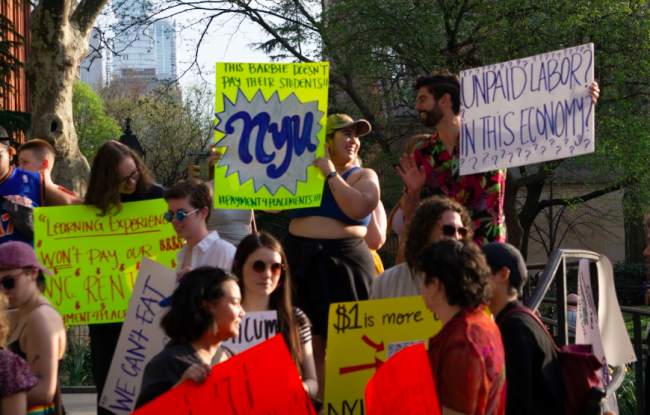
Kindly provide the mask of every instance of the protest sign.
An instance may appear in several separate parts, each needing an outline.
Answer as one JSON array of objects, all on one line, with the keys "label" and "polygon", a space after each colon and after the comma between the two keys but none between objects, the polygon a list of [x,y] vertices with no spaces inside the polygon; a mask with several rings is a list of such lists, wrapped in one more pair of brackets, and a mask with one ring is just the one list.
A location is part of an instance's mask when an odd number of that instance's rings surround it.
[{"label": "protest sign", "polygon": [[214,208],[283,210],[320,205],[324,181],[321,171],[312,165],[317,157],[324,157],[324,148],[329,82],[329,63],[285,64],[219,63],[215,66],[217,79],[215,140],[223,156],[215,170]]},{"label": "protest sign", "polygon": [[468,70],[461,72],[461,91],[460,174],[464,175],[576,156],[594,152],[594,105],[587,91],[594,78],[594,44],[588,44],[571,48]]},{"label": "protest sign", "polygon": [[162,351],[167,340],[160,326],[160,321],[165,310],[157,304],[163,299],[171,295],[176,287],[176,276],[175,271],[147,258],[143,257],[124,322],[106,381],[102,396],[100,400],[100,405],[117,415],[124,414],[130,414],[134,409],[136,400],[139,395],[144,368],[151,359]]},{"label": "protest sign", "polygon": [[324,414],[329,415],[353,415],[365,413],[364,395],[365,387],[378,368],[392,355],[404,348],[417,343],[428,345],[428,340],[441,329],[442,324],[426,307],[421,296],[331,304],[329,312],[328,341],[325,384],[325,403]]},{"label": "protest sign", "polygon": [[[576,334],[575,344],[584,344],[591,345],[593,349],[593,353],[603,364],[599,376],[604,386],[607,386],[611,380],[608,363],[604,349],[601,334],[598,323],[598,314],[596,310],[591,283],[589,264],[589,260],[583,258],[579,263],[578,287],[579,293]],[[616,398],[616,394],[612,394],[607,400],[607,409],[619,413]]]},{"label": "protest sign", "polygon": [[291,356],[281,335],[277,336],[229,359],[225,362],[214,366],[206,381],[198,385],[190,379],[134,412],[134,415],[158,415],[163,414],[192,415],[232,414],[236,415],[269,414],[316,415],[310,399],[304,390],[300,377]]},{"label": "protest sign", "polygon": [[94,324],[123,321],[142,256],[146,256],[172,268],[176,268],[176,254],[182,245],[182,240],[178,238],[172,226],[163,219],[163,214],[167,209],[166,201],[161,199],[122,204],[122,210],[116,215],[98,216],[99,210],[92,206],[82,206],[48,207],[35,209],[35,249],[41,264],[51,270],[54,275],[46,278],[46,295],[62,315],[66,325]]},{"label": "protest sign", "polygon": [[416,344],[401,351],[382,365],[368,383],[365,390],[366,408],[366,415],[391,415],[395,414],[410,415],[422,414],[439,415],[440,409],[433,377],[425,346],[421,344]]},{"label": "protest sign", "polygon": [[238,337],[224,341],[222,345],[236,352],[241,352],[250,348],[276,335],[279,331],[277,311],[273,310],[272,311],[254,312],[246,313],[240,324],[240,332]]}]

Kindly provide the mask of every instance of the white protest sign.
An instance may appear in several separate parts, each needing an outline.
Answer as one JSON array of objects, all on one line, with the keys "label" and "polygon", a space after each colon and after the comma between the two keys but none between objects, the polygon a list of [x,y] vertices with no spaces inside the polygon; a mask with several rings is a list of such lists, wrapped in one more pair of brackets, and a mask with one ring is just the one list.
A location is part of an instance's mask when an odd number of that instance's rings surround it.
[{"label": "white protest sign", "polygon": [[[579,295],[576,331],[576,344],[584,344],[592,346],[594,355],[604,364],[599,375],[604,386],[608,385],[611,380],[608,364],[598,323],[598,314],[595,305],[591,283],[589,267],[589,260],[582,259],[579,264],[579,274],[578,285]],[[618,408],[615,394],[612,394],[607,400],[608,409],[618,413]]]},{"label": "white protest sign", "polygon": [[280,331],[278,324],[277,311],[273,310],[272,311],[254,312],[246,313],[240,324],[240,332],[238,337],[224,341],[223,346],[239,353],[252,347],[276,335]]},{"label": "white protest sign", "polygon": [[153,357],[162,351],[167,340],[160,326],[160,322],[164,309],[159,306],[159,302],[173,293],[176,285],[176,278],[175,271],[147,258],[143,257],[117,345],[99,405],[117,414],[130,414],[134,409],[140,390],[144,368]]},{"label": "white protest sign", "polygon": [[594,152],[594,108],[588,89],[594,78],[594,44],[588,44],[571,48],[460,72],[461,90],[460,174],[464,175],[576,156]]}]

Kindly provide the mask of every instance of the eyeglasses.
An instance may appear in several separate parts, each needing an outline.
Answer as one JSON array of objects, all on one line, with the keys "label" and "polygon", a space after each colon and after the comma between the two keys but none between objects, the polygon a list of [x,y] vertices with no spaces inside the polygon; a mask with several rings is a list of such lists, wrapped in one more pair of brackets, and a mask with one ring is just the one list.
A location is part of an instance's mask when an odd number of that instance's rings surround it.
[{"label": "eyeglasses", "polygon": [[19,277],[23,275],[27,270],[23,268],[23,271],[13,276],[9,276],[5,277],[0,280],[0,284],[4,289],[9,290],[13,289],[15,287],[16,281]]},{"label": "eyeglasses", "polygon": [[124,184],[131,180],[137,181],[140,175],[140,173],[139,169],[137,169],[134,171],[128,176],[120,180],[120,183]]},{"label": "eyeglasses", "polygon": [[[185,212],[180,210],[176,212],[175,216],[178,221],[183,222],[187,219],[187,217],[200,210],[201,209],[195,209],[195,210],[188,213]],[[168,211],[164,213],[164,219],[168,222],[172,222],[172,221],[174,217],[174,213],[172,211]]]},{"label": "eyeglasses", "polygon": [[468,233],[468,229],[464,227],[457,227],[450,225],[442,225],[442,232],[444,236],[451,237],[455,237],[457,232],[459,234],[461,238],[463,238],[467,237]]},{"label": "eyeglasses", "polygon": [[263,260],[258,260],[251,264],[253,270],[257,273],[261,273],[265,272],[267,268],[270,268],[272,276],[279,276],[282,272],[284,268],[284,264],[278,263],[266,264]]}]

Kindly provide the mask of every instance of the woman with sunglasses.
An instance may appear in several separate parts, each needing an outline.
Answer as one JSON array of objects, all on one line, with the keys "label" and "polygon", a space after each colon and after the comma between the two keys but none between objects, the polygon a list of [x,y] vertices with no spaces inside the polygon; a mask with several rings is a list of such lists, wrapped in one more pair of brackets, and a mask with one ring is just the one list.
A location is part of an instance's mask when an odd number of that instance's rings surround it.
[{"label": "woman with sunglasses", "polygon": [[[91,168],[90,178],[84,204],[97,206],[101,216],[115,214],[121,210],[122,203],[156,199],[163,197],[164,188],[154,182],[149,171],[138,154],[128,147],[116,141],[109,141],[101,146],[97,152]],[[107,323],[89,325],[91,352],[93,364],[93,373],[98,392],[98,400],[102,392],[123,323]],[[111,415],[111,412],[98,405],[97,410],[99,415]]]},{"label": "woman with sunglasses", "polygon": [[197,383],[203,382],[209,374],[212,366],[224,362],[234,354],[221,345],[223,341],[238,336],[241,320],[245,314],[241,304],[241,293],[235,276],[218,268],[210,267],[201,267],[187,273],[175,291],[171,299],[171,306],[161,320],[161,327],[170,340],[161,353],[157,355],[146,365],[143,376],[141,391],[136,403],[136,409],[153,400],[189,379]]},{"label": "woman with sunglasses", "polygon": [[27,404],[27,392],[36,385],[37,379],[31,371],[24,359],[9,350],[5,349],[5,342],[9,329],[9,321],[6,309],[8,302],[6,297],[0,290],[0,414],[9,414],[22,415],[26,414]]},{"label": "woman with sunglasses", "polygon": [[371,299],[378,299],[420,295],[419,279],[412,272],[418,257],[428,244],[445,239],[453,239],[457,240],[471,238],[471,219],[466,209],[459,203],[444,196],[434,196],[427,199],[422,203],[409,223],[405,235],[405,258],[406,262],[398,264],[380,274],[373,283],[371,289]]},{"label": "woman with sunglasses", "polygon": [[179,251],[177,255],[177,281],[187,272],[201,266],[212,266],[224,269],[230,270],[236,249],[232,244],[222,239],[217,231],[208,232],[207,223],[211,213],[212,198],[210,190],[206,184],[197,179],[188,179],[176,183],[163,194],[168,206],[168,210],[164,215],[165,219],[172,224],[179,238],[185,239],[185,244]]},{"label": "woman with sunglasses", "polygon": [[303,385],[308,394],[313,398],[317,395],[318,387],[312,349],[310,324],[309,320],[302,310],[292,305],[292,280],[286,257],[281,244],[272,236],[265,232],[256,232],[243,239],[238,246],[233,265],[233,273],[238,277],[242,295],[242,306],[246,312],[277,311],[279,329],[283,336],[297,368],[303,379]]},{"label": "woman with sunglasses", "polygon": [[24,242],[11,241],[0,245],[0,288],[8,300],[9,306],[16,309],[16,324],[9,335],[7,348],[26,361],[37,381],[35,386],[27,393],[27,405],[28,413],[49,414],[60,413],[61,408],[58,377],[59,361],[64,357],[66,346],[66,334],[62,316],[42,294],[45,287],[45,281],[41,272],[52,275],[50,271],[41,266],[32,247]]}]

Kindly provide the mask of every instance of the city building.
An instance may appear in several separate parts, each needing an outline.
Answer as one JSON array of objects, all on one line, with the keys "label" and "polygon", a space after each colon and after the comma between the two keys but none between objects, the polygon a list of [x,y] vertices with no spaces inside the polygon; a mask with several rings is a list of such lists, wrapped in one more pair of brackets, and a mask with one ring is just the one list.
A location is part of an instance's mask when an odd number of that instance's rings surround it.
[{"label": "city building", "polygon": [[99,87],[103,86],[103,83],[106,78],[104,70],[105,67],[103,53],[100,52],[100,32],[95,28],[93,28],[89,41],[89,51],[87,56],[81,63],[79,68],[81,81],[91,86],[96,92]]}]

